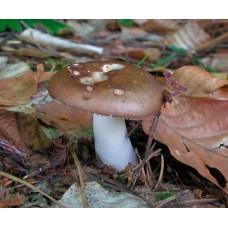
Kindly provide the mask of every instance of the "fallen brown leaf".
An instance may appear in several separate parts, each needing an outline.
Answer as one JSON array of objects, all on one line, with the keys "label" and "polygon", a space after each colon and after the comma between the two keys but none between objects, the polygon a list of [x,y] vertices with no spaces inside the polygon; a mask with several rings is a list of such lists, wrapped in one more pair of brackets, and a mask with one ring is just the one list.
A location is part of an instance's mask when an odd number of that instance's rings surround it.
[{"label": "fallen brown leaf", "polygon": [[0,105],[3,106],[13,106],[25,104],[29,102],[30,101],[30,97],[36,92],[37,88],[37,84],[36,80],[34,76],[37,73],[31,72],[26,72],[25,74],[19,77],[13,78],[0,79]]},{"label": "fallen brown leaf", "polygon": [[55,72],[46,72],[44,71],[44,67],[42,64],[38,64],[37,67],[37,71],[33,72],[29,71],[18,77],[10,78],[0,79],[0,103],[1,109],[7,109],[8,106],[17,106],[27,104],[31,101],[31,96],[35,94],[37,90],[38,83],[43,82],[48,80],[55,75]]},{"label": "fallen brown leaf", "polygon": [[160,50],[157,48],[129,48],[129,50],[127,52],[128,56],[132,58],[140,60],[144,58],[146,55],[148,60],[153,61],[158,60],[160,58],[161,54]]},{"label": "fallen brown leaf", "polygon": [[228,100],[228,86],[225,86],[221,88],[217,90],[216,90],[213,92],[209,94],[210,99],[211,98],[224,100]]},{"label": "fallen brown leaf", "polygon": [[18,194],[14,196],[11,196],[11,198],[2,200],[0,200],[0,208],[15,207],[21,206],[25,201],[25,197],[24,195],[20,195]]},{"label": "fallen brown leaf", "polygon": [[228,85],[228,80],[225,80],[215,77],[208,72],[198,67],[192,66],[185,66],[176,70],[173,75],[174,79],[175,79],[181,84],[186,87],[187,87],[187,91],[184,93],[186,96],[203,97],[208,97],[210,93],[224,86],[224,85]]},{"label": "fallen brown leaf", "polygon": [[[226,186],[228,179],[228,130],[228,100],[218,100],[206,98],[188,97],[183,96],[175,98],[171,103],[165,103],[162,108],[156,131],[155,138],[168,146],[171,153],[176,159],[194,168],[203,176],[218,186],[223,187],[226,192],[228,192],[227,186]],[[151,116],[143,120],[143,127],[146,133],[149,133],[151,125]],[[221,180],[216,179],[213,174],[213,170],[219,170],[226,182],[222,184]]]},{"label": "fallen brown leaf", "polygon": [[134,21],[147,31],[163,35],[166,34],[176,31],[181,27],[178,25],[178,21],[165,19],[151,19],[149,20],[134,20]]}]

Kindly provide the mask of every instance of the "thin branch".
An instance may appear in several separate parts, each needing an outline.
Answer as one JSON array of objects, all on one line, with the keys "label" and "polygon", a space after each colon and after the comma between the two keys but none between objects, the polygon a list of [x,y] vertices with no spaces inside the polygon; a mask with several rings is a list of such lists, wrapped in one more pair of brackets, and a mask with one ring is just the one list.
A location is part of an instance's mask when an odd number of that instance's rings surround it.
[{"label": "thin branch", "polygon": [[208,41],[199,46],[196,50],[198,52],[205,50],[206,50],[210,49],[223,42],[228,40],[228,32],[225,33],[220,36],[219,36],[214,39]]},{"label": "thin branch", "polygon": [[139,122],[135,124],[135,126],[131,129],[127,135],[127,137],[131,136],[136,129],[138,128],[141,123],[141,121],[139,121]]},{"label": "thin branch", "polygon": [[85,190],[85,186],[83,178],[83,171],[79,160],[75,151],[74,149],[73,151],[72,144],[70,150],[72,156],[75,163],[75,164],[78,174],[80,185],[80,190],[82,198],[83,207],[88,208],[89,206],[88,200],[86,194]]},{"label": "thin branch", "polygon": [[29,183],[28,182],[17,177],[2,171],[0,171],[0,176],[3,176],[14,181],[24,185],[33,190],[39,193],[43,196],[47,198],[56,204],[61,207],[66,207],[66,206],[59,202],[57,200],[50,196],[46,193]]},{"label": "thin branch", "polygon": [[81,44],[71,41],[57,37],[50,35],[34,29],[27,29],[21,33],[19,37],[22,40],[29,43],[37,45],[43,46],[60,50],[64,50],[76,53],[92,54],[96,54],[101,55],[103,52],[103,48],[92,45],[86,44]]}]

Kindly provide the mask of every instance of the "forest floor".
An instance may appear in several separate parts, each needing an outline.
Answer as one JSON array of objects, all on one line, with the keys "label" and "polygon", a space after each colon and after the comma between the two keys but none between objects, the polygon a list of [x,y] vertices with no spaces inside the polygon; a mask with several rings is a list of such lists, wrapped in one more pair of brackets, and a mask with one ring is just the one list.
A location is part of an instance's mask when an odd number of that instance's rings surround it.
[{"label": "forest floor", "polygon": [[[145,153],[148,142],[148,136],[144,133],[140,121],[126,120],[127,126],[131,141],[138,154],[141,164],[140,168],[130,167],[118,173],[111,167],[105,166],[96,158],[94,146],[92,129],[85,129],[81,131],[63,133],[57,126],[59,121],[53,116],[46,122],[38,115],[32,114],[30,104],[26,106],[25,98],[32,91],[41,91],[57,71],[70,64],[98,60],[105,60],[109,59],[121,61],[140,67],[154,76],[159,83],[165,88],[166,82],[163,73],[168,71],[172,72],[184,66],[194,65],[208,72],[215,77],[224,81],[228,79],[228,20],[123,20],[60,20],[61,24],[56,24],[49,20],[34,21],[30,20],[26,21],[15,20],[10,22],[6,20],[0,20],[0,89],[0,137],[0,207],[88,207],[227,207],[228,199],[224,190],[226,183],[219,184],[226,181],[225,168],[218,164],[212,176],[217,178],[213,184],[206,176],[200,175],[200,169],[177,160],[170,152],[169,146],[153,139],[149,155]],[[39,72],[39,82],[33,87],[25,88],[26,92],[19,93],[18,98],[14,91],[18,92],[16,88],[22,74],[25,79],[26,72],[34,71],[31,77],[36,78]],[[25,33],[32,27],[38,34],[33,36]],[[57,37],[62,40],[54,40],[53,36]],[[47,34],[44,38],[39,32]],[[28,155],[24,158],[21,151]],[[68,117],[61,116],[61,121]],[[13,81],[8,83],[6,77]],[[89,43],[89,47],[82,46]]]}]

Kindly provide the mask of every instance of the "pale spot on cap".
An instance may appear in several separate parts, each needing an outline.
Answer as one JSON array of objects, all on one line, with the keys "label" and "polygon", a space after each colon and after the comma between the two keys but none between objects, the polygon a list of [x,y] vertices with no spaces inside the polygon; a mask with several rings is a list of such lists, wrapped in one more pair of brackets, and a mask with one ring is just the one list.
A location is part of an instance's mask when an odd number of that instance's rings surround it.
[{"label": "pale spot on cap", "polygon": [[86,85],[93,85],[94,83],[94,82],[93,78],[89,77],[82,77],[84,78],[80,78],[80,83]]},{"label": "pale spot on cap", "polygon": [[73,71],[73,74],[77,76],[78,75],[80,75],[80,72],[78,71]]},{"label": "pale spot on cap", "polygon": [[113,63],[115,64],[104,64],[101,68],[104,73],[106,73],[113,70],[119,70],[124,68],[124,65],[120,64]]},{"label": "pale spot on cap", "polygon": [[102,72],[93,72],[92,74],[92,78],[95,83],[98,82],[100,82],[108,80],[108,77]]},{"label": "pale spot on cap", "polygon": [[115,95],[122,96],[125,94],[125,91],[121,89],[114,89],[114,91],[113,91]]},{"label": "pale spot on cap", "polygon": [[93,87],[91,86],[86,86],[86,90],[90,92],[94,91],[93,90]]}]

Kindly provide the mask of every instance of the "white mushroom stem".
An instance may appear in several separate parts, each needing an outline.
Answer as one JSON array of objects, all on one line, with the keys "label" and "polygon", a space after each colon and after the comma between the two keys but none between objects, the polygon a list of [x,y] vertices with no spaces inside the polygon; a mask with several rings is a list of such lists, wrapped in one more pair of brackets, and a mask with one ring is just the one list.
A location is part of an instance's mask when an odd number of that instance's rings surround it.
[{"label": "white mushroom stem", "polygon": [[103,163],[107,165],[110,165],[119,171],[124,170],[128,164],[132,164],[136,163],[136,155],[133,147],[127,134],[126,124],[124,119],[107,116],[100,115],[96,114],[93,114],[93,126],[95,145],[95,149],[97,154]]}]

